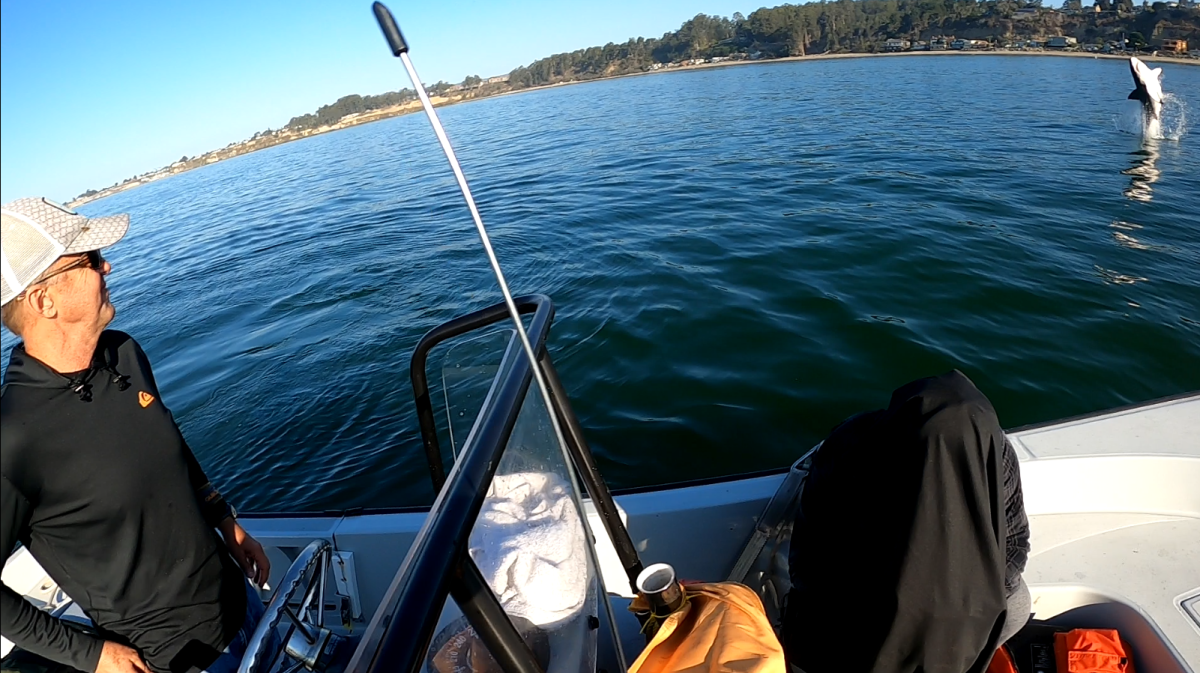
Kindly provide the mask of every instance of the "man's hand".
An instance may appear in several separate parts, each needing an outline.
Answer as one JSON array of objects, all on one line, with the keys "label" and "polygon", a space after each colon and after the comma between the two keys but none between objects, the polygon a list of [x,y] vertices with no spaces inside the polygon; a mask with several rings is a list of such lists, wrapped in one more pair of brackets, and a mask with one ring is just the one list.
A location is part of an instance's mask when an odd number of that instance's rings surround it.
[{"label": "man's hand", "polygon": [[243,569],[247,577],[254,585],[261,586],[269,578],[270,562],[262,546],[239,525],[234,518],[230,517],[221,522],[219,529],[233,557]]},{"label": "man's hand", "polygon": [[152,673],[146,665],[137,651],[129,647],[109,641],[103,643],[102,652],[97,665],[95,673]]}]

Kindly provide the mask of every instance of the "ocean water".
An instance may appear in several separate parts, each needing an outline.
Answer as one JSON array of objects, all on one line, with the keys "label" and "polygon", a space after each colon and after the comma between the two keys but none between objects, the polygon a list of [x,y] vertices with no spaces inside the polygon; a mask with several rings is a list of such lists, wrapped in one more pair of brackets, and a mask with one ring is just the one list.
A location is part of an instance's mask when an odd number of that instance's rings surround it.
[{"label": "ocean water", "polygon": [[[1188,112],[1200,111],[1200,68],[1165,64],[1164,88],[1173,94],[1167,138],[1147,142],[1139,134],[1127,65],[1122,61],[1004,56],[950,56],[775,63],[673,73],[558,87],[453,106],[440,110],[515,294],[544,291],[558,306],[549,347],[606,478],[617,489],[786,466],[850,413],[886,405],[891,390],[913,378],[960,368],[989,396],[1007,428],[1200,389],[1200,135],[1189,134]],[[301,511],[428,504],[432,497],[409,386],[409,358],[420,335],[443,321],[501,300],[467,212],[425,117],[410,115],[287,144],[163,180],[86,206],[86,214],[132,213],[132,231],[109,253],[116,328],[133,333],[151,357],[164,398],[210,476],[243,511]],[[4,361],[15,339],[3,333]]]}]

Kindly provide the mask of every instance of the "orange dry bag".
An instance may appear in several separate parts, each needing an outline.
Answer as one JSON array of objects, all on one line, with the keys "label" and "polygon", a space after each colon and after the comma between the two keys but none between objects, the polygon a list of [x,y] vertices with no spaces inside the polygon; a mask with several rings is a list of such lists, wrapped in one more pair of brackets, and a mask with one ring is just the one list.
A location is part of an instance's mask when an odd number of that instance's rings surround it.
[{"label": "orange dry bag", "polygon": [[[684,590],[687,598],[683,606],[665,618],[644,650],[628,670],[632,673],[786,673],[784,654],[758,596],[746,586],[731,582],[686,584]],[[631,605],[631,611],[640,612],[649,610],[649,603],[640,595]]]}]

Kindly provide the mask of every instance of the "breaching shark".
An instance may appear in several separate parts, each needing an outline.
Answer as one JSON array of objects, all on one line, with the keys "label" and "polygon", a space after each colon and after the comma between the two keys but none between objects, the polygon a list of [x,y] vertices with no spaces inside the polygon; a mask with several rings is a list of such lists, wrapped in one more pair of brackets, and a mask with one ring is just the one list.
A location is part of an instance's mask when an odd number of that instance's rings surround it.
[{"label": "breaching shark", "polygon": [[1151,69],[1142,61],[1136,57],[1130,57],[1130,67],[1136,88],[1129,94],[1128,99],[1141,101],[1143,108],[1144,135],[1155,138],[1161,136],[1161,116],[1163,104],[1163,93],[1161,85],[1162,68]]}]

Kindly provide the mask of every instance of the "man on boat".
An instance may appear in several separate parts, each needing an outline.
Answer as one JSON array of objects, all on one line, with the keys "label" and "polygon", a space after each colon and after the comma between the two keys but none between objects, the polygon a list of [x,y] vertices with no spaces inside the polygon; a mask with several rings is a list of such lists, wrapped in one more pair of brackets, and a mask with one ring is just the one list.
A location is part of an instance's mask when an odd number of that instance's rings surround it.
[{"label": "man on boat", "polygon": [[85,631],[36,608],[8,587],[0,586],[0,632],[22,649],[80,670],[99,673],[234,672],[264,608],[247,577],[259,584],[268,577],[269,562],[261,546],[241,528],[231,507],[209,482],[163,402],[146,355],[130,335],[105,329],[115,314],[104,279],[112,268],[99,252],[124,237],[129,223],[128,214],[89,219],[51,201],[33,198],[8,203],[2,210],[3,325],[23,340],[13,348],[3,385],[0,463],[0,556],[6,562],[19,541],[94,623],[95,632]]}]

